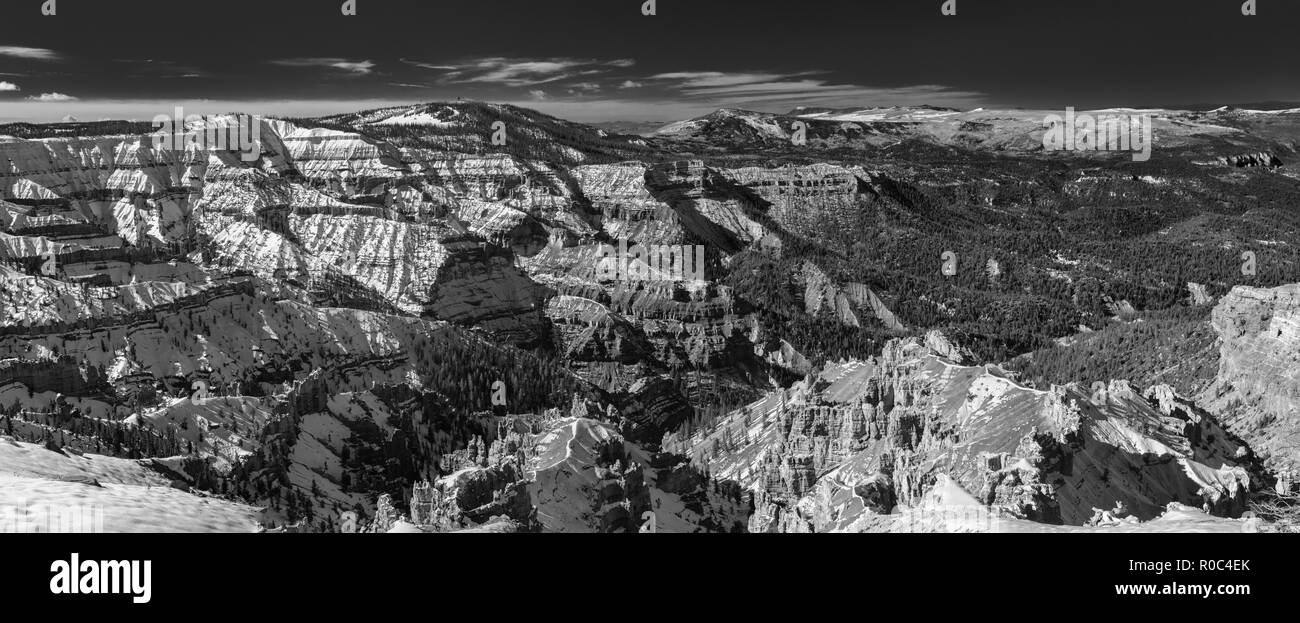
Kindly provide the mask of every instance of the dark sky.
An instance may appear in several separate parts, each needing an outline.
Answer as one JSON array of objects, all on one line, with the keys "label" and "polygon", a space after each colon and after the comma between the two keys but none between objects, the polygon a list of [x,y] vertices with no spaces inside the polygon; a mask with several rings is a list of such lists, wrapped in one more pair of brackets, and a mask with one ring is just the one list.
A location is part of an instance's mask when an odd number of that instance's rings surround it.
[{"label": "dark sky", "polygon": [[1259,16],[1243,17],[1239,0],[957,0],[958,16],[942,17],[938,0],[657,0],[657,16],[642,16],[640,0],[357,0],[358,16],[341,16],[341,0],[57,0],[58,16],[41,16],[42,0],[1,0],[0,5],[0,119],[56,120],[64,116],[148,119],[173,105],[277,114],[310,114],[461,97],[518,103],[577,120],[673,120],[725,106],[781,111],[800,105],[849,106],[929,104],[962,108],[1012,106],[1043,108],[1257,103],[1300,100],[1297,63],[1300,55],[1300,1],[1258,0]]}]

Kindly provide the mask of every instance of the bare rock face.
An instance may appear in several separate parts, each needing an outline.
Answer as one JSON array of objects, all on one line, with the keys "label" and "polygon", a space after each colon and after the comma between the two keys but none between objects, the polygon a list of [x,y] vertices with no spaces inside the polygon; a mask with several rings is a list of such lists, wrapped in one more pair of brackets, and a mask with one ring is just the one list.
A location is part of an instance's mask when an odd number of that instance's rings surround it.
[{"label": "bare rock face", "polygon": [[699,473],[683,466],[658,464],[658,459],[625,439],[609,425],[584,418],[565,418],[535,439],[535,450],[528,463],[529,489],[543,532],[627,532],[650,531],[677,532],[730,531],[747,524],[747,514],[738,488],[727,492],[712,488]]},{"label": "bare rock face", "polygon": [[936,356],[914,339],[892,343],[875,361],[834,364],[791,389],[766,397],[686,440],[668,439],[666,447],[683,444],[706,460],[711,472],[764,495],[751,529],[864,530],[863,516],[889,513],[885,500],[905,509],[919,503],[942,476],[971,496],[989,513],[1046,523],[1083,525],[1094,515],[1093,509],[1123,505],[1141,520],[1153,519],[1172,501],[1196,506],[1216,515],[1235,516],[1242,513],[1254,466],[1244,448],[1166,387],[1145,397],[1121,380],[1086,391],[1072,385],[1041,391],[1020,386],[996,368],[959,366]]},{"label": "bare rock face", "polygon": [[628,532],[633,525],[634,508],[625,503],[625,489],[621,477],[630,466],[622,439],[610,427],[585,419],[574,419],[565,422],[548,432],[538,442],[540,446],[535,457],[530,461],[529,472],[532,476],[529,490],[544,532]]},{"label": "bare rock face", "polygon": [[523,440],[521,435],[513,433],[504,438],[495,440],[486,455],[481,452],[482,442],[471,444],[469,451],[457,451],[466,466],[431,483],[427,481],[413,485],[410,505],[412,524],[437,531],[453,531],[508,522],[511,527],[509,531],[526,531],[538,527],[523,471],[524,458],[521,446]]},{"label": "bare rock face", "polygon": [[768,205],[767,215],[786,230],[813,239],[836,227],[840,219],[852,218],[864,209],[862,200],[873,193],[862,180],[870,176],[859,169],[819,163],[805,166],[788,166],[777,168],[747,167],[722,170],[722,174],[735,183],[748,189]]},{"label": "bare rock face", "polygon": [[801,275],[804,283],[804,302],[807,313],[817,315],[824,307],[828,309],[845,325],[857,327],[868,321],[877,322],[887,328],[901,331],[906,330],[904,326],[873,291],[863,284],[849,283],[841,287],[831,281],[824,272],[810,262],[806,262]]},{"label": "bare rock face", "polygon": [[1213,302],[1215,300],[1208,294],[1205,285],[1193,282],[1188,282],[1187,286],[1189,293],[1189,302],[1193,305],[1201,305]]},{"label": "bare rock face", "polygon": [[932,330],[927,332],[924,338],[926,348],[938,356],[954,363],[961,364],[967,359],[972,357],[972,354],[966,349],[961,348],[950,340],[940,331]]},{"label": "bare rock face", "polygon": [[623,414],[632,424],[628,434],[635,440],[659,441],[665,433],[674,430],[691,415],[692,409],[690,405],[667,378],[643,378],[637,380],[629,389],[630,396]]},{"label": "bare rock face", "polygon": [[893,508],[895,503],[892,479],[889,474],[880,472],[873,475],[861,483],[855,486],[854,491],[855,495],[861,499],[867,511],[878,514],[888,514]]},{"label": "bare rock face", "polygon": [[310,180],[334,184],[339,189],[360,179],[390,176],[404,168],[400,150],[388,144],[371,140],[357,133],[321,128],[306,128],[284,121],[272,120],[265,123],[285,148],[290,162],[298,173]]},{"label": "bare rock face", "polygon": [[645,185],[659,201],[671,206],[685,228],[708,247],[724,253],[735,252],[750,244],[764,239],[772,230],[763,224],[767,219],[764,202],[747,189],[728,180],[723,173],[707,166],[702,161],[689,161],[654,165],[646,170]]},{"label": "bare rock face", "polygon": [[648,165],[635,162],[608,165],[591,165],[576,167],[571,172],[580,195],[590,203],[591,211],[600,214],[600,228],[613,240],[626,238],[644,244],[676,244],[684,241],[684,228],[673,207],[658,197],[647,184]]},{"label": "bare rock face", "polygon": [[565,356],[574,361],[618,361],[631,364],[644,359],[653,348],[644,335],[628,320],[612,312],[608,307],[590,299],[574,296],[560,295],[548,301],[546,313],[561,336],[556,342],[563,344]]},{"label": "bare rock face", "polygon": [[[478,325],[507,341],[526,343],[541,340],[547,328],[539,308],[547,292],[521,272],[512,253],[497,247],[489,249],[482,238],[439,220],[412,222],[395,217],[391,209],[342,201],[288,179],[255,172],[223,170],[212,176],[212,186],[198,203],[203,215],[196,234],[207,241],[209,259],[225,269],[248,271],[270,281],[293,280],[305,288],[318,303],[347,304],[398,313],[429,316],[467,325]],[[391,150],[354,136],[329,135],[315,146],[307,139],[287,141],[292,156],[305,158],[308,171],[328,171],[327,163],[355,173],[356,179],[395,178],[404,172]]]},{"label": "bare rock face", "polygon": [[1269,152],[1257,152],[1252,153],[1218,157],[1218,162],[1222,164],[1238,167],[1257,167],[1276,168],[1284,165],[1283,161],[1273,153]]},{"label": "bare rock face", "polygon": [[1270,289],[1237,286],[1214,307],[1211,323],[1219,335],[1220,365],[1215,382],[1198,397],[1198,403],[1210,412],[1218,414],[1224,428],[1245,441],[1263,461],[1266,467],[1291,481],[1300,476],[1300,386],[1300,299],[1300,285],[1288,285]]}]

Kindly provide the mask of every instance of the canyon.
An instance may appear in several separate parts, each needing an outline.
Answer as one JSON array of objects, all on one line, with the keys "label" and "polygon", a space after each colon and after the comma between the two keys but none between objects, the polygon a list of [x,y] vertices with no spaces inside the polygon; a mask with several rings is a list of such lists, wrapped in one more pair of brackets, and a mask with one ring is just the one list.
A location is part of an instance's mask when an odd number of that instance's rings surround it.
[{"label": "canyon", "polygon": [[[103,503],[109,530],[248,531],[718,532],[1077,531],[1247,531],[1257,495],[1292,495],[1300,481],[1296,344],[1300,337],[1300,221],[1288,207],[1299,196],[1294,149],[1277,127],[1300,115],[1273,115],[1265,126],[1243,111],[1154,111],[1155,149],[1148,163],[1121,153],[1044,153],[1035,111],[955,111],[927,108],[796,110],[786,115],[725,110],[641,136],[617,134],[506,105],[456,101],[305,119],[215,116],[205,124],[256,123],[255,159],[221,145],[153,143],[147,125],[116,122],[0,126],[0,489],[4,504]],[[702,275],[602,270],[601,257],[620,244],[700,249]],[[1185,378],[1172,379],[1166,328],[1210,340]],[[1115,335],[1110,352],[1144,374],[1116,376],[1088,368],[1078,349]],[[129,498],[155,496],[194,515],[145,517]],[[807,124],[807,145],[790,142],[794,121]],[[1019,371],[1048,361],[1057,379]],[[1242,251],[1255,253],[1258,272],[1242,274]],[[509,129],[505,146],[489,140],[495,122]]]}]

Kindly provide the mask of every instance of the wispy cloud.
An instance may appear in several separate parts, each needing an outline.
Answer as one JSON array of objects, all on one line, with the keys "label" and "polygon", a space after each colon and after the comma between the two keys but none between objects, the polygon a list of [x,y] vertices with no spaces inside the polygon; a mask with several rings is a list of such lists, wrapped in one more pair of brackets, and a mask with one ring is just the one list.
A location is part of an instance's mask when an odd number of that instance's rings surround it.
[{"label": "wispy cloud", "polygon": [[620,59],[604,60],[557,57],[550,58],[486,57],[447,63],[432,63],[406,59],[401,60],[412,66],[440,72],[439,81],[443,83],[478,83],[514,87],[521,87],[554,82],[575,78],[598,75],[631,67],[636,64],[633,59]]},{"label": "wispy cloud", "polygon": [[38,96],[31,96],[26,99],[44,102],[65,102],[78,100],[78,98],[67,94],[56,92],[51,92],[49,93],[43,93]]},{"label": "wispy cloud", "polygon": [[0,92],[15,92],[21,90],[19,86],[15,84],[10,82],[0,81]]},{"label": "wispy cloud", "polygon": [[[590,103],[608,94],[624,92],[618,99],[620,106],[629,101],[679,102],[688,107],[736,107],[779,112],[800,105],[845,107],[929,104],[958,107],[981,106],[986,99],[986,94],[936,85],[872,86],[836,79],[832,72],[816,69],[785,71],[738,71],[688,70],[654,73],[636,73],[634,59],[601,59],[566,57],[538,58],[491,56],[456,61],[399,59],[405,64],[436,73],[433,86],[455,85],[473,88],[517,89],[533,101]],[[627,96],[628,90],[635,90],[636,98]]]},{"label": "wispy cloud", "polygon": [[791,73],[694,71],[665,73],[649,76],[645,80],[684,98],[730,106],[780,107],[792,104],[840,105],[844,106],[869,105],[934,104],[938,105],[969,106],[986,98],[981,92],[959,90],[941,85],[911,85],[891,87],[880,87],[847,83],[837,83],[819,76],[829,73],[822,71],[808,71]]},{"label": "wispy cloud", "polygon": [[703,89],[726,87],[738,85],[760,83],[774,81],[796,76],[809,75],[817,72],[805,72],[793,74],[785,74],[761,72],[738,72],[728,73],[712,71],[696,71],[694,72],[675,72],[656,74],[648,77],[647,80],[666,81],[675,82],[680,88]]},{"label": "wispy cloud", "polygon": [[366,75],[372,73],[375,63],[369,60],[352,60],[343,58],[325,57],[315,57],[313,58],[296,58],[273,60],[272,64],[289,67],[318,67],[335,69],[355,75]]},{"label": "wispy cloud", "polygon": [[[635,90],[637,99],[665,102],[677,101],[692,107],[742,107],[774,111],[799,105],[834,106],[855,106],[929,104],[959,107],[982,105],[986,94],[938,85],[875,86],[834,79],[833,72],[816,69],[788,71],[738,71],[688,70],[654,73],[635,72],[636,61],[632,59],[603,59],[568,57],[530,57],[488,56],[452,61],[441,59],[428,61],[405,58],[399,60],[409,66],[434,72],[431,85],[419,84],[419,79],[393,85],[414,88],[456,86],[469,88],[494,89],[498,98],[504,89],[518,89],[517,93],[534,101],[560,102],[568,99],[574,102],[591,102],[607,94]],[[617,100],[623,102],[632,99],[625,94]]]},{"label": "wispy cloud", "polygon": [[581,82],[569,86],[568,92],[575,95],[596,93],[601,91],[601,85],[594,82]]},{"label": "wispy cloud", "polygon": [[625,71],[581,81],[558,82],[554,97],[545,94],[544,100],[535,89],[517,103],[566,118],[585,121],[640,120],[664,122],[706,114],[720,108],[742,108],[771,112],[784,112],[798,106],[855,107],[916,105],[926,104],[970,109],[987,104],[987,94],[939,85],[876,86],[834,81],[826,71],[809,70],[786,72],[756,71],[745,72],[683,71],[634,76]]},{"label": "wispy cloud", "polygon": [[231,99],[210,100],[198,99],[98,99],[88,98],[64,102],[56,106],[30,98],[5,103],[0,109],[0,123],[17,122],[54,122],[69,114],[82,119],[106,120],[111,119],[146,121],[161,113],[170,113],[177,106],[182,106],[187,114],[207,115],[239,112],[277,117],[311,117],[414,104],[412,99],[365,98],[361,99],[320,100],[312,99],[241,100]]},{"label": "wispy cloud", "polygon": [[27,59],[53,61],[61,59],[61,55],[55,51],[43,48],[39,48],[16,46],[0,46],[0,56],[6,56]]}]

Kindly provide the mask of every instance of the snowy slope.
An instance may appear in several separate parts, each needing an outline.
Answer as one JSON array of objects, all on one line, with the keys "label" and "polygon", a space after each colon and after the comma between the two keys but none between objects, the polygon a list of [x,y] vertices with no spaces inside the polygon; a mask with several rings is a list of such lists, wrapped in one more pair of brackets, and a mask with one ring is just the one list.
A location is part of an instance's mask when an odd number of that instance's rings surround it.
[{"label": "snowy slope", "polygon": [[187,492],[170,486],[172,481],[161,471],[148,466],[148,462],[113,458],[96,455],[73,455],[0,436],[0,529],[36,525],[36,530],[45,531],[49,525],[47,518],[71,507],[90,520],[90,524],[79,524],[87,529],[116,532],[254,532],[262,519],[261,509],[212,497]]}]

